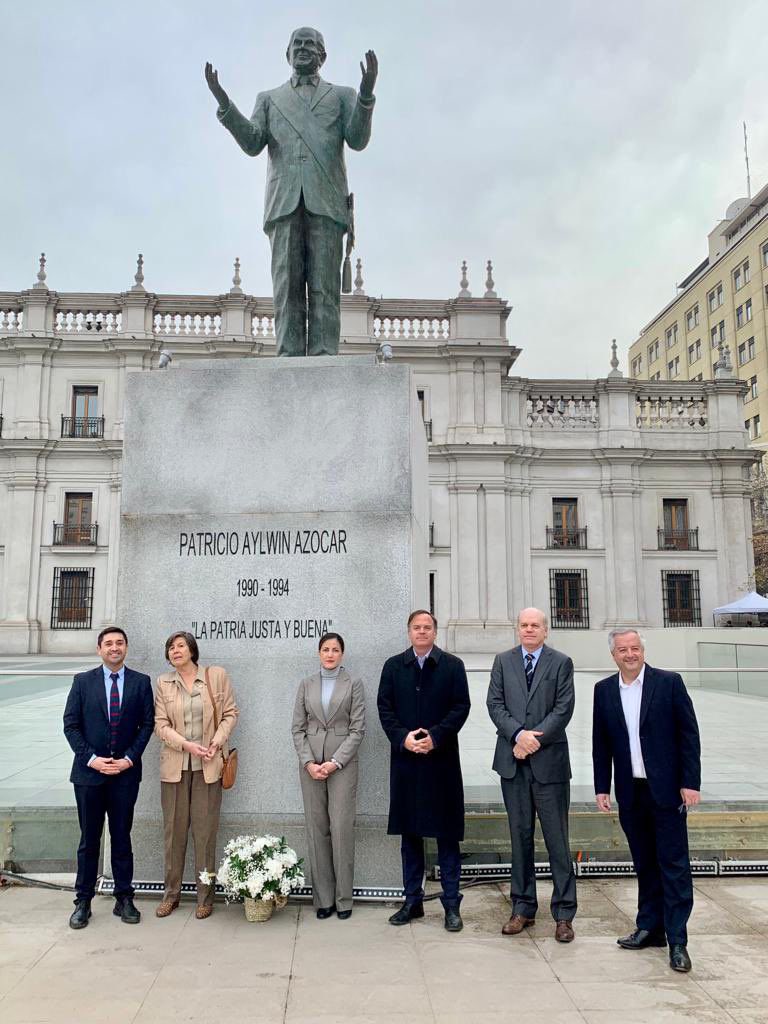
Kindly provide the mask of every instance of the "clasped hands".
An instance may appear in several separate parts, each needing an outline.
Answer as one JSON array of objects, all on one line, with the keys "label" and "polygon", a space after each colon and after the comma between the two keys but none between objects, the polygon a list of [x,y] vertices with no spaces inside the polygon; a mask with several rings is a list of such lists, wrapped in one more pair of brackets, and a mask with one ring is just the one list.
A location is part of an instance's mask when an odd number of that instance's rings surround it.
[{"label": "clasped hands", "polygon": [[192,755],[200,758],[205,761],[209,762],[213,760],[220,748],[219,744],[213,742],[207,747],[192,741],[185,741],[182,745],[182,749],[187,751]]},{"label": "clasped hands", "polygon": [[527,730],[521,730],[513,747],[513,754],[516,759],[522,760],[539,750],[541,745],[537,737],[542,736],[543,731]]},{"label": "clasped hands", "polygon": [[320,764],[310,762],[306,765],[306,769],[312,779],[318,781],[322,781],[326,779],[338,769],[336,764],[332,761],[327,761]]},{"label": "clasped hands", "polygon": [[416,754],[429,754],[434,748],[434,743],[430,734],[426,729],[420,727],[407,734],[403,744],[406,750]]},{"label": "clasped hands", "polygon": [[132,762],[126,758],[101,757],[97,756],[90,763],[90,767],[94,770],[106,775],[116,775],[132,767]]}]

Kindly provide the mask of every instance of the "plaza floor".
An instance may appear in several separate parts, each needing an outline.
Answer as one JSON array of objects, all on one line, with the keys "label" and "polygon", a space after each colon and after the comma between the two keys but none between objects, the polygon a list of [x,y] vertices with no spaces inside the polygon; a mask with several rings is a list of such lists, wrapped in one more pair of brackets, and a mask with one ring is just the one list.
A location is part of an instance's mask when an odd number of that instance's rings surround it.
[{"label": "plaza floor", "polygon": [[[62,714],[73,671],[92,665],[91,660],[44,657],[27,658],[0,658],[2,673],[26,670],[34,675],[0,674],[0,732],[4,738],[0,764],[0,807],[74,807],[73,789],[68,780],[72,754],[62,732]],[[703,802],[728,806],[745,802],[768,805],[768,772],[766,768],[765,737],[768,733],[768,699],[699,689],[690,689],[702,734]],[[498,779],[491,766],[496,737],[485,707],[488,671],[471,671],[469,675],[473,710],[459,738],[467,804],[499,803],[500,797]],[[591,725],[592,691],[597,676],[576,673],[576,710],[568,731],[573,774],[572,804],[592,804],[591,765]],[[68,675],[50,676],[55,671],[66,671]],[[373,726],[371,716],[376,710],[369,708],[369,726]]]},{"label": "plaza floor", "polygon": [[651,1024],[768,1024],[768,879],[695,879],[696,901],[688,938],[694,971],[682,976],[669,970],[666,950],[624,951],[614,941],[632,928],[636,892],[634,880],[580,881],[575,942],[566,946],[556,944],[546,907],[547,884],[540,885],[541,912],[536,926],[511,939],[498,933],[509,911],[500,885],[469,889],[462,906],[466,929],[460,934],[446,934],[438,901],[427,904],[426,918],[399,929],[387,925],[390,906],[358,905],[349,921],[318,921],[308,904],[291,904],[265,924],[248,924],[239,905],[218,905],[210,920],[196,921],[191,903],[184,903],[169,919],[155,919],[153,900],[137,901],[144,918],[139,926],[128,926],[112,915],[112,900],[97,897],[90,926],[76,933],[67,927],[72,893],[13,886],[0,891],[0,1019],[5,1024],[145,1024],[242,1022],[287,1022],[291,1024],[373,1024],[396,1021],[400,1024],[501,1024]]}]

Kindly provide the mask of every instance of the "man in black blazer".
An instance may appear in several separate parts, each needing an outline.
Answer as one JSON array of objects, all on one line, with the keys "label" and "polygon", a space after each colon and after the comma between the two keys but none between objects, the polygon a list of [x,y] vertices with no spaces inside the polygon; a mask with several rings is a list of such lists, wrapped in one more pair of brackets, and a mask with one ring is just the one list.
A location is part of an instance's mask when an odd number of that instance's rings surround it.
[{"label": "man in black blazer", "polygon": [[140,915],[133,902],[133,858],[130,833],[141,776],[141,756],[154,729],[154,703],[150,677],[125,667],[127,636],[120,627],[107,627],[98,635],[97,650],[103,664],[91,671],[75,674],[64,712],[64,733],[75,754],[70,779],[74,785],[81,835],[78,849],[75,909],[69,920],[71,928],[85,928],[91,915],[91,902],[95,892],[100,848],[105,816],[109,819],[115,903],[114,913],[126,923],[139,923]]},{"label": "man in black blazer", "polygon": [[637,630],[625,628],[609,632],[609,647],[620,672],[597,683],[594,692],[593,729],[593,759],[596,800],[600,811],[609,812],[612,769],[621,825],[626,835],[638,880],[638,909],[635,932],[616,941],[627,950],[669,944],[671,968],[685,973],[692,968],[687,949],[687,922],[694,903],[687,834],[687,810],[699,803],[701,777],[699,732],[693,706],[680,674],[653,668],[645,663],[643,641]]},{"label": "man in black blazer", "polygon": [[504,935],[517,935],[534,922],[538,907],[536,891],[534,852],[535,814],[539,819],[548,853],[553,882],[551,912],[556,924],[555,939],[567,943],[574,939],[572,923],[577,907],[575,874],[569,845],[568,824],[571,773],[566,728],[573,714],[575,700],[572,659],[544,644],[549,629],[546,614],[537,608],[527,608],[517,617],[520,645],[497,656],[493,663],[487,700],[488,712],[498,732],[493,767],[499,774],[510,826],[511,850],[511,917],[501,930]]}]

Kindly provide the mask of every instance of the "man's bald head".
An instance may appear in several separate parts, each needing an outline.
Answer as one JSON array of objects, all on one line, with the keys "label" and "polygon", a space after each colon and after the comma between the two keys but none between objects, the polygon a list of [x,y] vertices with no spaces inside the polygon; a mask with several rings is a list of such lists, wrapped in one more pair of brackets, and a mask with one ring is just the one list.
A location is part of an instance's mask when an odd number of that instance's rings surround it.
[{"label": "man's bald head", "polygon": [[518,638],[521,644],[526,651],[532,652],[538,649],[544,642],[548,633],[548,619],[546,613],[539,609],[532,607],[524,609],[519,613],[517,623]]}]

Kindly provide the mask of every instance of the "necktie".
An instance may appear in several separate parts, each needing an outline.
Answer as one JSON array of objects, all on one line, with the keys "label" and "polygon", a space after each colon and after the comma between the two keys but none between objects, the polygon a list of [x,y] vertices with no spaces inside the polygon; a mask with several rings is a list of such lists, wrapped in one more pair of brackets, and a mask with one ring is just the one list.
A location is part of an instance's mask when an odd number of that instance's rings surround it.
[{"label": "necktie", "polygon": [[111,756],[114,756],[117,744],[117,733],[120,716],[120,704],[118,686],[118,679],[119,677],[117,673],[111,673],[110,676],[112,683],[110,693],[110,719],[111,741]]},{"label": "necktie", "polygon": [[534,672],[533,655],[528,652],[525,656],[525,677],[528,691],[530,692],[532,684]]}]

